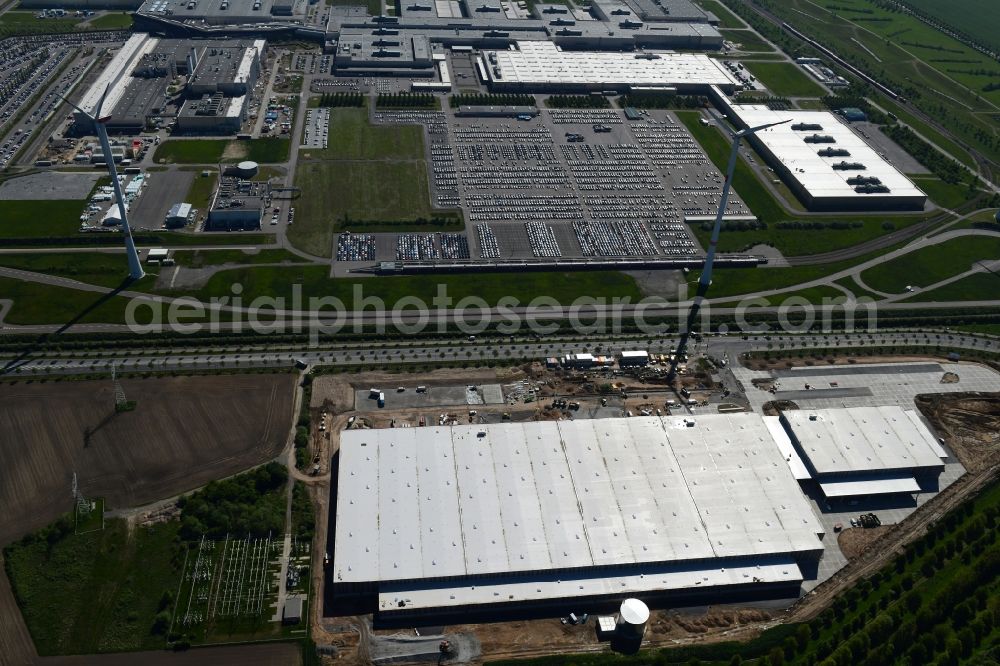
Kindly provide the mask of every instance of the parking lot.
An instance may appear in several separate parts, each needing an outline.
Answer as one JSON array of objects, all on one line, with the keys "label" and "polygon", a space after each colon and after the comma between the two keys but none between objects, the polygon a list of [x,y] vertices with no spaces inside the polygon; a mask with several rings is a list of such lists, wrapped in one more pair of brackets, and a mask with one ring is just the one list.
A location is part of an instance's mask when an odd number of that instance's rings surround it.
[{"label": "parking lot", "polygon": [[159,229],[163,227],[167,213],[174,204],[184,202],[196,174],[192,171],[181,171],[177,170],[147,174],[148,182],[142,197],[139,198],[129,219],[133,227],[148,229]]},{"label": "parking lot", "polygon": [[88,197],[102,174],[98,172],[67,172],[45,171],[5,181],[0,187],[0,200],[82,200]]},{"label": "parking lot", "polygon": [[400,409],[459,406],[465,405],[504,404],[503,395],[500,385],[496,384],[486,385],[452,386],[428,386],[419,392],[415,385],[373,387],[355,392],[355,409],[359,411],[370,411],[379,409],[378,402],[378,392],[384,396],[384,409]]},{"label": "parking lot", "polygon": [[311,109],[307,110],[303,137],[303,141],[300,144],[300,148],[314,148],[323,149],[327,148],[329,127],[330,109]]},{"label": "parking lot", "polygon": [[[698,257],[703,253],[689,227],[691,219],[715,216],[724,178],[672,112],[651,110],[639,120],[628,121],[620,109],[545,110],[531,121],[502,117],[457,117],[449,111],[376,111],[375,123],[418,124],[426,128],[432,202],[441,209],[462,207],[466,220],[466,234],[374,234],[372,238],[343,238],[338,243],[337,259],[348,261],[433,261],[446,259],[537,260],[582,259],[677,259]],[[752,215],[737,194],[731,195],[727,210],[728,215]]]}]

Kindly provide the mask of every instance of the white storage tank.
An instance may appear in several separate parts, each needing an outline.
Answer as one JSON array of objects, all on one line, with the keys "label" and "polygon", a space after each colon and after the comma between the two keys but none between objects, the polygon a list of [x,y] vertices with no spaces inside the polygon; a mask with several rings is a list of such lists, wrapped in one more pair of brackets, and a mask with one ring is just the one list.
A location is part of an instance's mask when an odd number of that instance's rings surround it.
[{"label": "white storage tank", "polygon": [[237,174],[244,179],[250,179],[257,175],[260,166],[255,161],[241,161],[236,168]]},{"label": "white storage tank", "polygon": [[646,604],[638,599],[632,598],[628,598],[623,601],[620,608],[617,624],[618,633],[622,638],[642,639],[650,613]]}]

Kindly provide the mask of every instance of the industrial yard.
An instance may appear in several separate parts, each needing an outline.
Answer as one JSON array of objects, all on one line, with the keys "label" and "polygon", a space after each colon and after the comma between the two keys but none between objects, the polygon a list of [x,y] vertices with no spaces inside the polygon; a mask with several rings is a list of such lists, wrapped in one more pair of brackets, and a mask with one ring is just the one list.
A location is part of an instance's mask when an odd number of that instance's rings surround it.
[{"label": "industrial yard", "polygon": [[99,9],[82,0],[26,0],[0,7],[0,492],[9,517],[0,527],[0,664],[17,664],[478,664],[560,666],[620,664],[974,664],[997,653],[1000,343],[1000,200],[993,48],[945,19],[864,0],[820,8],[805,0],[597,0],[561,2],[514,0],[111,0]]}]

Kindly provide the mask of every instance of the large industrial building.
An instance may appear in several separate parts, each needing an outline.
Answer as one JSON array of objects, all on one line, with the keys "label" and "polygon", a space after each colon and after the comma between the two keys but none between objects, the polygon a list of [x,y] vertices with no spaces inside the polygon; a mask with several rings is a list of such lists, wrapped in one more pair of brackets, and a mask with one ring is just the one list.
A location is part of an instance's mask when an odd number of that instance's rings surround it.
[{"label": "large industrial building", "polygon": [[822,528],[761,416],[748,413],[687,418],[663,417],[511,423],[493,425],[344,431],[341,438],[331,580],[335,595],[361,595],[377,600],[378,617],[389,618],[413,614],[456,614],[497,607],[528,607],[618,601],[627,596],[686,598],[721,592],[796,593],[804,577],[798,564],[817,561],[822,552]]},{"label": "large industrial building", "polygon": [[[164,39],[144,33],[135,33],[125,43],[82,97],[80,107],[90,113],[107,90],[102,115],[111,115],[108,127],[113,130],[136,132],[159,120],[178,119],[178,129],[209,133],[231,133],[238,130],[247,113],[247,96],[257,79],[266,42],[262,40],[212,40]],[[182,94],[170,96],[168,89],[176,77],[184,77],[185,85]],[[77,112],[75,121],[85,127],[90,122],[83,113]]]},{"label": "large industrial building", "polygon": [[943,470],[947,455],[915,411],[893,406],[841,409],[798,410],[782,412],[781,419],[799,458],[827,498],[857,497],[892,494],[912,494],[935,488],[938,477]]},{"label": "large industrial building", "polygon": [[269,184],[265,182],[247,180],[237,177],[223,176],[213,198],[205,225],[205,231],[247,231],[260,229],[265,207],[270,200]]},{"label": "large industrial building", "polygon": [[624,92],[638,88],[656,88],[687,92],[705,92],[713,85],[731,92],[740,84],[719,62],[702,54],[666,52],[656,53],[565,51],[551,42],[518,42],[514,49],[484,52],[485,62],[480,59],[480,70],[487,78],[490,88],[494,90],[532,92],[572,92],[614,90]]},{"label": "large industrial building", "polygon": [[836,116],[831,112],[794,110],[773,111],[762,105],[733,105],[721,94],[715,98],[733,123],[744,128],[785,120],[792,121],[751,135],[748,139],[768,163],[780,175],[808,209],[818,211],[890,210],[923,210],[927,195]]}]

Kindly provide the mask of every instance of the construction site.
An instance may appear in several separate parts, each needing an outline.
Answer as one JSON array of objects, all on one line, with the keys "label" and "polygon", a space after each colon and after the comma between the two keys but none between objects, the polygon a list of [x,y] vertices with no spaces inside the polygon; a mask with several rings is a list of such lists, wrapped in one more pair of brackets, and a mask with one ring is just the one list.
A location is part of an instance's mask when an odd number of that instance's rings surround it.
[{"label": "construction site", "polygon": [[[324,567],[315,569],[314,585],[324,585],[324,603],[314,608],[314,632],[335,647],[338,660],[416,661],[444,654],[455,662],[613,649],[614,642],[601,641],[604,618],[620,622],[619,604],[632,593],[650,606],[642,645],[656,646],[752,637],[778,622],[810,620],[839,593],[879,567],[902,546],[923,533],[930,521],[978,490],[995,474],[996,424],[1000,409],[996,400],[997,370],[987,366],[922,357],[895,364],[891,358],[830,358],[826,367],[800,370],[829,376],[826,392],[812,380],[796,401],[774,399],[797,384],[799,375],[783,364],[766,373],[706,355],[685,368],[674,385],[667,381],[664,360],[651,353],[649,365],[622,367],[620,349],[603,350],[613,362],[583,369],[567,367],[564,356],[495,371],[443,369],[418,377],[381,373],[317,376],[311,388],[313,475],[330,480],[329,497],[323,498],[325,482],[313,484],[319,509],[316,551],[324,551]],[[418,451],[454,452],[456,467],[475,449],[490,450],[497,479],[486,484],[500,496],[496,515],[509,550],[513,532],[528,530],[541,506],[540,523],[554,527],[565,493],[581,502],[584,524],[594,512],[610,536],[616,514],[628,519],[621,495],[606,497],[588,510],[587,500],[598,500],[600,479],[579,485],[590,463],[577,467],[574,451],[589,441],[582,433],[615,430],[619,435],[593,440],[607,464],[589,472],[616,476],[614,456],[645,456],[642,431],[662,432],[677,456],[679,442],[705,440],[707,427],[723,438],[742,418],[761,423],[761,446],[773,447],[783,483],[790,483],[805,508],[820,555],[797,563],[802,573],[788,585],[751,584],[751,591],[705,591],[662,596],[663,586],[642,593],[641,571],[593,572],[623,591],[586,592],[580,570],[553,560],[553,585],[580,579],[579,599],[564,591],[558,603],[527,603],[546,578],[538,572],[530,577],[531,591],[520,588],[516,576],[461,578],[419,581],[428,571],[451,562],[441,539],[415,546],[417,560],[404,556],[410,547],[400,541],[387,552],[402,554],[408,573],[393,575],[391,563],[378,564],[378,544],[396,543],[414,529],[436,529],[417,517],[424,502],[447,503],[435,489],[424,499],[421,481],[437,477],[439,489],[455,482],[423,469],[431,462]],[[830,413],[848,413],[860,423],[878,413],[924,431],[928,455],[941,455],[939,476],[916,491],[895,491],[894,480],[862,478],[857,494],[825,498],[821,483],[795,471],[809,459],[780,435],[779,414],[825,407],[837,394],[828,391],[863,383],[869,391],[844,394]],[[563,444],[580,500],[565,488],[543,502],[504,471],[523,450],[537,473],[543,468],[534,444],[522,448],[510,434],[524,431]],[[401,447],[390,476],[406,476],[406,464],[418,465],[421,473],[409,480],[397,479],[381,490],[416,496],[391,509],[383,506],[378,519],[364,520],[365,511],[378,510],[379,500],[364,501],[365,492],[378,492],[356,456],[376,456],[382,447]],[[374,597],[357,586],[335,584],[342,557],[338,539],[350,540],[361,529],[375,532],[363,540],[374,575],[386,579]],[[466,544],[464,569],[476,538],[490,540],[488,512],[475,500],[483,527],[467,525],[469,506],[461,511],[463,526],[482,533]],[[642,501],[646,527],[656,532],[659,522],[647,512],[664,498],[655,493]],[[449,522],[441,506],[430,514],[435,527]],[[623,464],[622,473],[631,474],[656,462],[647,458],[642,466]],[[550,540],[541,562],[556,552],[548,526],[541,528]],[[338,507],[344,483],[363,485],[343,495],[351,500]],[[449,597],[463,601],[462,612],[448,612]],[[430,440],[416,448],[421,426]],[[410,569],[424,557],[423,573]],[[614,557],[617,566],[636,555]],[[397,511],[408,517],[393,526]],[[479,564],[496,547],[485,547]],[[337,513],[349,522],[338,527]],[[503,571],[517,569],[508,559]]]}]

